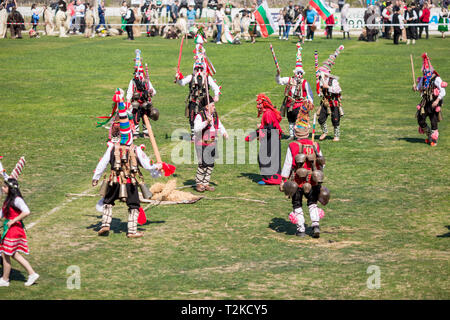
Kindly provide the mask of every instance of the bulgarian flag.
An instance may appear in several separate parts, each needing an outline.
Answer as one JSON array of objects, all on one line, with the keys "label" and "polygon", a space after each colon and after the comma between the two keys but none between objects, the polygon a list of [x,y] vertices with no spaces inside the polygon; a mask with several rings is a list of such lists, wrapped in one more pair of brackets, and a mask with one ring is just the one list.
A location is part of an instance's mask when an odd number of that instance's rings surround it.
[{"label": "bulgarian flag", "polygon": [[332,13],[332,9],[326,4],[324,0],[310,0],[309,3],[309,5],[316,10],[323,20],[326,20]]},{"label": "bulgarian flag", "polygon": [[269,10],[266,0],[264,0],[261,4],[261,5],[257,7],[256,11],[254,12],[255,18],[257,22],[259,25],[262,35],[262,37],[266,38],[270,35],[274,33],[275,28],[275,24],[273,20],[272,16]]}]

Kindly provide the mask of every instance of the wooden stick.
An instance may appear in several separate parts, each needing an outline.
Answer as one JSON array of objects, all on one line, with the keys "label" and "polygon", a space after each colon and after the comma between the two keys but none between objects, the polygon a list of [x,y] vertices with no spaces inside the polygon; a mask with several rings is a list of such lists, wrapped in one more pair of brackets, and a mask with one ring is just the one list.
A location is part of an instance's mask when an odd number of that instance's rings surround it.
[{"label": "wooden stick", "polygon": [[157,162],[157,163],[161,163],[162,162],[158,147],[156,143],[152,129],[148,118],[144,113],[143,118],[144,122],[148,131],[148,133],[153,149]]},{"label": "wooden stick", "polygon": [[412,73],[413,82],[413,86],[415,86],[415,76],[414,67],[412,54],[410,54],[411,63]]},{"label": "wooden stick", "polygon": [[[267,202],[262,200],[236,197],[230,197],[224,196],[226,197],[217,197],[213,198],[205,197],[199,197],[198,201],[199,200],[201,199],[212,200],[227,200],[225,199],[239,200],[267,204]],[[175,204],[192,203],[188,201],[195,201],[193,200],[186,200],[185,202],[167,201],[152,200],[144,199],[140,199],[141,202],[147,203],[158,204],[158,203],[165,204]],[[100,195],[92,194],[86,194],[70,193],[66,193],[66,196],[71,197],[69,196],[90,197],[101,197]],[[186,187],[188,186],[183,186]]]},{"label": "wooden stick", "polygon": [[71,193],[66,193],[65,196],[69,197],[73,196],[86,197],[101,197],[100,195],[92,194],[87,194]]},{"label": "wooden stick", "polygon": [[267,202],[262,200],[252,199],[243,198],[237,197],[219,197],[211,198],[205,197],[202,199],[211,200],[217,200],[230,199],[246,201],[255,202],[266,204]]}]

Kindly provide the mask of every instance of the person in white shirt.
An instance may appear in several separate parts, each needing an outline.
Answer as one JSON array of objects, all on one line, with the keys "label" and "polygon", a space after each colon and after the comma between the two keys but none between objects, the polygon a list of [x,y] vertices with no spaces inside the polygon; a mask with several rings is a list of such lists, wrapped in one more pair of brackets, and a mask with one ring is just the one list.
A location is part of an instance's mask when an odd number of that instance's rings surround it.
[{"label": "person in white shirt", "polygon": [[224,22],[224,14],[222,4],[219,4],[216,11],[215,12],[215,21],[217,29],[217,36],[215,40],[216,44],[221,44],[221,38]]},{"label": "person in white shirt", "polygon": [[194,123],[195,147],[198,160],[198,166],[195,181],[196,179],[196,189],[198,192],[213,191],[216,189],[209,185],[211,176],[214,166],[216,155],[216,139],[220,134],[228,140],[228,135],[225,128],[219,119],[214,102],[211,102],[196,115]]},{"label": "person in white shirt", "polygon": [[75,29],[77,34],[79,34],[84,33],[85,23],[84,24],[85,10],[85,6],[83,2],[83,0],[79,0],[76,2],[75,11]]}]

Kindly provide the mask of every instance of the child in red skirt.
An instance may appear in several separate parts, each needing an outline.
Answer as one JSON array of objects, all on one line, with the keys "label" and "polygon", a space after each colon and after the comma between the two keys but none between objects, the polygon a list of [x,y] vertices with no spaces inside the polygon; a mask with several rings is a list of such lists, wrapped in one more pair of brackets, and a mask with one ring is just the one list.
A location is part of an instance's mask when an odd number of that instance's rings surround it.
[{"label": "child in red skirt", "polygon": [[0,212],[0,217],[5,218],[0,243],[0,251],[3,261],[3,275],[0,279],[0,287],[5,287],[9,286],[9,277],[11,270],[11,256],[25,268],[29,275],[28,280],[24,286],[31,286],[40,277],[33,269],[30,264],[20,253],[29,254],[27,239],[22,220],[30,214],[30,210],[23,200],[18,184],[17,180],[13,178],[7,178],[1,188],[6,197]]}]

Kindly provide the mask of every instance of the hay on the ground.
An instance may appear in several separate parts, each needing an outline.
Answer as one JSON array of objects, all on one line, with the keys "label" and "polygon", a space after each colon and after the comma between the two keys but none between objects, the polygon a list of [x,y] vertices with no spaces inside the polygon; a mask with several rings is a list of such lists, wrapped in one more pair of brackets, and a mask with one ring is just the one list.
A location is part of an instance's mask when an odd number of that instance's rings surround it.
[{"label": "hay on the ground", "polygon": [[153,195],[151,200],[164,201],[173,201],[178,202],[185,201],[189,201],[198,199],[199,197],[188,192],[181,191],[176,189],[176,179],[170,179],[166,184],[162,183],[157,183],[153,185],[150,189]]}]

